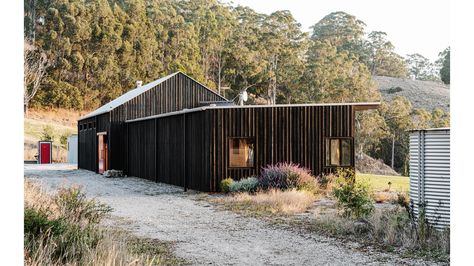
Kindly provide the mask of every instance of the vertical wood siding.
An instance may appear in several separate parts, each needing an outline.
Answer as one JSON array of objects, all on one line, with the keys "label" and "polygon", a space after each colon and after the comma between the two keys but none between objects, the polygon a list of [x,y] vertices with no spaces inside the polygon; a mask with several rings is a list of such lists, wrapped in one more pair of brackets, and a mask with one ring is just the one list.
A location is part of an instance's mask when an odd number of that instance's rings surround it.
[{"label": "vertical wood siding", "polygon": [[129,151],[128,162],[128,171],[130,175],[138,177],[179,186],[184,186],[186,181],[188,188],[199,190],[209,190],[209,179],[206,173],[208,162],[207,158],[209,153],[205,146],[204,135],[205,127],[202,122],[205,113],[192,113],[184,115],[179,115],[136,122],[129,123],[129,132],[128,147]]},{"label": "vertical wood siding", "polygon": [[[203,111],[128,123],[129,131],[129,152],[128,162],[130,175],[184,187],[185,178],[188,188],[204,191],[218,191],[221,180],[228,177],[238,179],[259,174],[262,167],[280,162],[294,162],[311,170],[314,175],[335,170],[325,166],[325,137],[354,137],[354,112],[352,106],[303,106],[301,107],[278,107],[211,109]],[[255,168],[232,168],[228,167],[229,145],[228,140],[232,137],[249,137],[255,139]],[[350,161],[354,167],[354,152]]]},{"label": "vertical wood siding", "polygon": [[[325,166],[325,138],[330,137],[354,137],[354,111],[352,106],[299,106],[297,107],[246,108],[214,109],[206,110],[210,120],[209,151],[211,191],[217,190],[222,179],[229,177],[238,179],[259,174],[262,168],[270,164],[275,164],[279,162],[293,162],[309,169],[315,175],[334,171],[334,168]],[[255,168],[231,168],[228,164],[229,145],[227,140],[231,137],[248,137],[255,138],[256,149],[255,154]],[[351,156],[351,166],[354,167],[354,151]],[[352,138],[352,152],[354,150],[354,142]]]},{"label": "vertical wood siding", "polygon": [[79,133],[79,143],[83,143],[79,150],[79,157],[83,159],[79,164],[79,168],[97,171],[97,147],[96,132],[106,131],[108,135],[109,147],[109,164],[111,169],[123,170],[127,171],[128,137],[127,124],[123,121],[159,114],[181,110],[185,108],[194,108],[200,106],[200,102],[207,101],[221,101],[225,99],[183,74],[180,73],[159,84],[155,87],[119,106],[108,113],[78,121],[78,124],[90,120],[97,121],[98,130]]}]

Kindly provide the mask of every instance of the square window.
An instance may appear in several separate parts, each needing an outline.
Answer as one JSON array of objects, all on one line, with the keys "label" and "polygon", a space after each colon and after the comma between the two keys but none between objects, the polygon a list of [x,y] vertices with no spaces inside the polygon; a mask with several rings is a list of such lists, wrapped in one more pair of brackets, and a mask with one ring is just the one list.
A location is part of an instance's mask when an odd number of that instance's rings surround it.
[{"label": "square window", "polygon": [[352,162],[352,138],[327,138],[325,144],[326,152],[325,150],[326,158],[326,166],[351,166]]},{"label": "square window", "polygon": [[253,138],[230,138],[229,141],[229,167],[240,168],[249,168],[254,167],[255,155],[255,146]]}]

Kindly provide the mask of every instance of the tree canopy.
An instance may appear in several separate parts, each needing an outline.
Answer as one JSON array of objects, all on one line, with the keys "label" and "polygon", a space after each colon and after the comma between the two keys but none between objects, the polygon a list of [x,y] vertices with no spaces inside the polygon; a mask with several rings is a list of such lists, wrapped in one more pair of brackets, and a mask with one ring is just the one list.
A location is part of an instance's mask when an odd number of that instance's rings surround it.
[{"label": "tree canopy", "polygon": [[[25,103],[33,106],[71,108],[79,110],[91,110],[134,88],[136,80],[141,80],[146,83],[173,72],[182,71],[224,96],[231,99],[245,87],[252,97],[250,101],[262,103],[297,103],[381,101],[381,97],[372,80],[373,75],[441,81],[449,84],[450,51],[449,47],[439,55],[440,59],[434,64],[420,54],[408,55],[406,59],[397,54],[389,36],[383,31],[366,32],[366,24],[354,16],[344,12],[332,12],[314,24],[310,33],[305,32],[289,11],[279,11],[266,15],[242,6],[233,7],[215,0],[157,0],[25,0],[24,38],[32,49],[24,53],[48,60],[42,64],[40,75],[31,72],[25,85]],[[358,116],[358,152],[365,152],[387,161],[392,147],[396,145],[397,170],[405,168],[407,155],[405,130],[410,127],[449,126],[449,114],[439,110],[413,110],[408,99],[398,98],[390,102],[384,102],[381,109]],[[28,62],[34,68],[36,62]]]}]

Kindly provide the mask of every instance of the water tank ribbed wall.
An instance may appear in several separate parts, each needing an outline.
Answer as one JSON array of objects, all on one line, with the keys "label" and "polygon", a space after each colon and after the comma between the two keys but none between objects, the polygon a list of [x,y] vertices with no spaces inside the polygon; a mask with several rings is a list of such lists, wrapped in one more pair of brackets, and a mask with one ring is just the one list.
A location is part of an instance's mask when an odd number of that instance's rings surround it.
[{"label": "water tank ribbed wall", "polygon": [[424,206],[425,213],[427,220],[437,228],[441,229],[450,225],[450,128],[443,128],[441,129],[418,130],[410,132],[410,198],[413,202],[415,215],[419,216],[421,210],[420,206]]}]

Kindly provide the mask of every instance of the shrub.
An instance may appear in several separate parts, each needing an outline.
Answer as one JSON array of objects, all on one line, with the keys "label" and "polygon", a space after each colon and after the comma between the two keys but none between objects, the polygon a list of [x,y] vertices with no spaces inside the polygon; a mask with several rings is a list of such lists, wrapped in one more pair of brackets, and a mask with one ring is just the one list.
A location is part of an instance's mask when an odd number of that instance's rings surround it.
[{"label": "shrub", "polygon": [[230,192],[255,192],[257,189],[259,183],[257,178],[253,177],[249,177],[249,178],[242,179],[238,181],[234,181],[229,187]]},{"label": "shrub", "polygon": [[[25,249],[29,259],[34,259],[44,255],[45,251],[49,260],[55,264],[68,264],[78,260],[82,260],[91,250],[95,248],[103,236],[99,228],[99,224],[104,215],[110,211],[109,207],[86,198],[84,193],[77,188],[63,188],[53,197],[48,206],[39,206],[29,200],[25,202],[24,229]],[[25,188],[32,189],[29,193],[40,191],[29,186],[25,186]]]},{"label": "shrub", "polygon": [[260,177],[259,178],[259,185],[264,189],[276,188],[282,190],[295,188],[302,189],[304,188],[309,189],[312,191],[317,188],[317,183],[315,177],[313,177],[308,169],[300,167],[299,165],[291,163],[279,163],[275,165],[270,165],[263,169]]},{"label": "shrub", "polygon": [[68,131],[64,132],[64,133],[60,135],[60,144],[64,146],[65,148],[67,145],[67,139],[70,135],[71,137],[71,132],[69,131]]},{"label": "shrub", "polygon": [[335,187],[333,189],[333,194],[336,198],[338,200],[338,204],[343,208],[345,216],[352,216],[356,218],[366,217],[372,212],[374,208],[372,198],[370,194],[370,188],[369,184],[365,181],[359,182],[355,182],[355,173],[351,170],[338,170],[338,176]]},{"label": "shrub", "polygon": [[46,125],[48,126],[44,126],[43,129],[41,137],[41,140],[52,141],[54,141],[55,136],[54,135],[54,128],[52,126]]},{"label": "shrub", "polygon": [[317,177],[318,184],[319,188],[319,192],[322,193],[326,194],[326,196],[329,196],[331,194],[337,178],[337,176],[331,173],[329,174],[322,174],[322,175]]},{"label": "shrub", "polygon": [[299,190],[303,190],[311,193],[316,194],[319,192],[319,185],[317,179],[313,176],[309,174],[300,174],[297,180],[297,184],[296,188]]},{"label": "shrub", "polygon": [[49,231],[53,235],[57,235],[61,233],[64,229],[64,225],[62,220],[58,219],[49,219],[47,214],[42,210],[36,210],[32,208],[25,208],[24,213],[24,232],[25,236],[38,236],[44,233],[45,235]]},{"label": "shrub", "polygon": [[223,179],[220,184],[220,191],[223,192],[227,193],[230,192],[230,186],[234,181],[233,179],[229,177],[230,178]]}]

